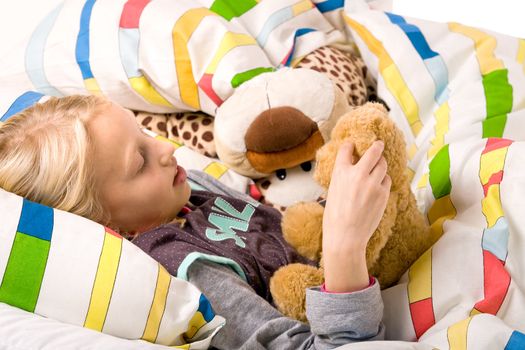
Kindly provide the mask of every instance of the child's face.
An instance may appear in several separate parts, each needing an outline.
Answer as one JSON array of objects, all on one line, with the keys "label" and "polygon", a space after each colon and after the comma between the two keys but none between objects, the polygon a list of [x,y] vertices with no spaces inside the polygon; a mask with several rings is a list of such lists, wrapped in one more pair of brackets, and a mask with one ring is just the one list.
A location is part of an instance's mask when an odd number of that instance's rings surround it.
[{"label": "child's face", "polygon": [[167,222],[173,220],[189,198],[190,188],[186,180],[186,174],[183,168],[177,165],[177,161],[173,155],[174,148],[170,143],[158,140],[143,133],[136,122],[133,114],[112,102],[101,115],[95,117],[89,124],[89,128],[95,147],[95,181],[104,209],[109,211],[112,225],[129,233],[139,233]]}]

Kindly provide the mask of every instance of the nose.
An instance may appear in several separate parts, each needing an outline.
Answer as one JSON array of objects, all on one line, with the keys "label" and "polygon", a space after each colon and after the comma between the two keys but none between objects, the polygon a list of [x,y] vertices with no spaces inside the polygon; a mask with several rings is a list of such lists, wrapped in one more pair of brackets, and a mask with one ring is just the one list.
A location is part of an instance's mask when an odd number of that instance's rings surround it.
[{"label": "nose", "polygon": [[156,139],[158,150],[159,148],[160,160],[160,164],[163,166],[177,166],[177,164],[176,160],[174,156],[175,147],[168,141],[167,141]]}]

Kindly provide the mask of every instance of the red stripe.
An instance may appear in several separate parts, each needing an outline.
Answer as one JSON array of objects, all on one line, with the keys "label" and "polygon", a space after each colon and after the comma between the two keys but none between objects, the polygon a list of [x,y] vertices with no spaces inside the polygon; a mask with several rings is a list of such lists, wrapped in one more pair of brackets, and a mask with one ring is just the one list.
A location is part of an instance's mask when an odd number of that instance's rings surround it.
[{"label": "red stripe", "polygon": [[120,239],[122,239],[122,236],[108,227],[105,227],[105,229],[106,233],[110,234]]},{"label": "red stripe", "polygon": [[206,95],[218,106],[220,106],[224,101],[217,95],[213,89],[212,84],[213,74],[204,74],[198,84]]},{"label": "red stripe", "polygon": [[486,146],[482,153],[483,154],[490,152],[497,149],[503,148],[509,146],[514,142],[511,140],[500,138],[489,138],[486,144]]},{"label": "red stripe", "polygon": [[413,325],[416,334],[417,340],[431,327],[435,324],[435,319],[433,307],[432,302],[432,298],[427,298],[410,304],[410,309]]},{"label": "red stripe", "polygon": [[122,28],[139,28],[139,23],[140,17],[145,7],[151,0],[128,0],[124,6],[120,20],[119,26]]},{"label": "red stripe", "polygon": [[483,249],[484,267],[484,299],[475,304],[474,308],[483,313],[488,313],[494,315],[498,312],[506,296],[510,284],[511,278],[507,270],[505,269],[504,262],[501,261],[489,251]]},{"label": "red stripe", "polygon": [[500,184],[502,180],[503,176],[503,170],[499,171],[499,172],[492,174],[489,180],[486,184],[483,185],[484,195],[486,198],[488,191],[488,190],[491,185]]}]

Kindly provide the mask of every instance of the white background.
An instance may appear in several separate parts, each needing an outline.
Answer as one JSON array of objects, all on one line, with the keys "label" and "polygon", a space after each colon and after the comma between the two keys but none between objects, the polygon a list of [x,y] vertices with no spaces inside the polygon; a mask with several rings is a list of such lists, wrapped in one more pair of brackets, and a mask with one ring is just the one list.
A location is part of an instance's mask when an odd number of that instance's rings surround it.
[{"label": "white background", "polygon": [[397,14],[442,22],[449,22],[453,21],[472,26],[488,29],[502,33],[522,38],[525,38],[525,0],[393,0],[393,12]]}]

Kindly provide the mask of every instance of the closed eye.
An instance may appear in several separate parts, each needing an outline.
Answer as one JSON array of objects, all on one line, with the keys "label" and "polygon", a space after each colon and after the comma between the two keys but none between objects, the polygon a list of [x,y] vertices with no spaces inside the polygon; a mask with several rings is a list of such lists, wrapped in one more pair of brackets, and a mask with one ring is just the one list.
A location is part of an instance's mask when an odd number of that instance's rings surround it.
[{"label": "closed eye", "polygon": [[142,159],[142,163],[139,168],[137,173],[143,173],[146,168],[148,164],[148,158],[145,150],[141,148],[139,151],[140,154]]}]

